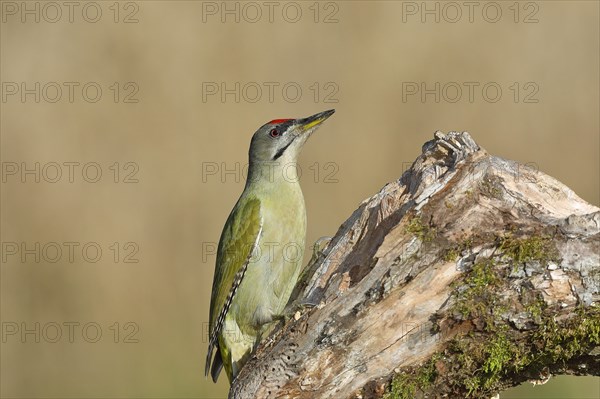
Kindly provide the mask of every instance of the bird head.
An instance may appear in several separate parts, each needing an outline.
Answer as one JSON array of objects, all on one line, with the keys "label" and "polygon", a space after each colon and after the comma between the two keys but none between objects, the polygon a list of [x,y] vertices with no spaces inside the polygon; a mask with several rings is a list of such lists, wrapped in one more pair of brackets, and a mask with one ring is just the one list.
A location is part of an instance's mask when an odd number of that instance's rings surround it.
[{"label": "bird head", "polygon": [[310,136],[321,124],[336,111],[332,109],[305,118],[297,119],[276,119],[269,122],[258,129],[252,137],[249,154],[251,164],[255,162],[270,162],[280,160],[295,162],[303,145]]}]

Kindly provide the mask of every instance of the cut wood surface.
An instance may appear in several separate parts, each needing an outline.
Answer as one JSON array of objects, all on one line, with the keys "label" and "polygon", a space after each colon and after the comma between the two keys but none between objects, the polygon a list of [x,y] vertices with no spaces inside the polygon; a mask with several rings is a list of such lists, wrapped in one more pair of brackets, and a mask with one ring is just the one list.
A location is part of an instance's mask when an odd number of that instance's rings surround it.
[{"label": "cut wood surface", "polygon": [[490,397],[496,392],[527,380],[542,382],[554,374],[600,375],[600,209],[582,200],[566,186],[538,170],[487,154],[466,132],[436,133],[434,139],[426,143],[420,156],[399,180],[387,184],[380,192],[363,202],[307,267],[290,308],[302,309],[265,339],[231,386],[230,398],[337,398]]}]

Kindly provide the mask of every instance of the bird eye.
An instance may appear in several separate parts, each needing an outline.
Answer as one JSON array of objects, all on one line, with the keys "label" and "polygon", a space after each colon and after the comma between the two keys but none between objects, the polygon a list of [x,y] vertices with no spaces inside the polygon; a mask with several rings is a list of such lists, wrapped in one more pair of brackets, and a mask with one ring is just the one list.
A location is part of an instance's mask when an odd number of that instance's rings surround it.
[{"label": "bird eye", "polygon": [[280,135],[279,131],[275,128],[270,131],[269,135],[274,138],[279,137]]}]

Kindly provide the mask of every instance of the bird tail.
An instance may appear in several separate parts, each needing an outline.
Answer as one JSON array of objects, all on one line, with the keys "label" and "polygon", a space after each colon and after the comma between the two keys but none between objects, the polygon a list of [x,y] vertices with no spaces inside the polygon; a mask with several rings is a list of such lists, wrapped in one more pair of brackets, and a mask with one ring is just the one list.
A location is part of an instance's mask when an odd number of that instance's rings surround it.
[{"label": "bird tail", "polygon": [[207,352],[207,354],[205,366],[205,377],[208,377],[209,372],[211,364],[212,357],[212,353],[214,349],[214,346],[212,340],[209,344]]},{"label": "bird tail", "polygon": [[[217,382],[220,373],[223,367],[223,363],[220,350],[218,346],[216,348],[216,353],[214,359],[212,359],[212,355],[214,348],[215,350],[215,345],[211,342],[209,345],[208,350],[205,367],[205,376],[208,377],[209,369],[213,382]],[[212,361],[212,367],[211,364],[211,359]]]},{"label": "bird tail", "polygon": [[223,367],[223,363],[220,350],[218,348],[211,368],[211,373],[212,381],[216,383],[220,373]]}]

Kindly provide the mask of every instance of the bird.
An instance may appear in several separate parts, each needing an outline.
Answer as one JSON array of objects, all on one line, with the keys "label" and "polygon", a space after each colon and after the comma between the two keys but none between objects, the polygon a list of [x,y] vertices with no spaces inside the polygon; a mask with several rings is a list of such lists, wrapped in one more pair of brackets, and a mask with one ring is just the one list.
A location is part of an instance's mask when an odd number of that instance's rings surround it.
[{"label": "bird", "polygon": [[336,111],[332,109],[304,118],[275,119],[261,126],[252,136],[249,152],[249,164],[246,182],[242,193],[229,215],[223,228],[218,245],[209,314],[209,329],[205,376],[210,372],[213,382],[217,382],[220,372],[224,368],[231,384],[251,355],[269,324],[282,318],[284,309],[301,272],[306,232],[306,210],[297,170],[297,159],[305,142],[319,126]]}]

